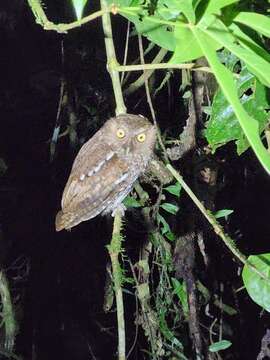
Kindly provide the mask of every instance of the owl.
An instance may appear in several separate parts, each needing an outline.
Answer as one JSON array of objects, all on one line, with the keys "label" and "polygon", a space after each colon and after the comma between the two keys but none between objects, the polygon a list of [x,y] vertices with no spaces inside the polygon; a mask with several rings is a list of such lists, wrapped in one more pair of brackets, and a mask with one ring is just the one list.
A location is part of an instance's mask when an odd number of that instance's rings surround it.
[{"label": "owl", "polygon": [[132,189],[132,187],[137,178],[144,172],[152,156],[156,139],[156,128],[146,118],[140,115],[124,114],[108,120],[99,131],[83,145],[74,161],[71,172],[63,193],[61,205],[62,209],[56,216],[56,230],[69,229],[84,221],[91,219],[100,214],[104,215],[113,212],[117,208]]}]

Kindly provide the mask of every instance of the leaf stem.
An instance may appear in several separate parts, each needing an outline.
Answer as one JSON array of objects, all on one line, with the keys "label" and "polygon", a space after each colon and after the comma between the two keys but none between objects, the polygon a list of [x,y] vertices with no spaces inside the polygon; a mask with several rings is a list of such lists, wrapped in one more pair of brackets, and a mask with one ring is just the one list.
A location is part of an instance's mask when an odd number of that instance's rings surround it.
[{"label": "leaf stem", "polygon": [[178,64],[164,63],[151,63],[153,64],[149,64],[129,65],[123,65],[115,64],[114,70],[121,71],[119,72],[140,71],[148,70],[169,69],[189,69],[193,71],[202,71],[212,73],[212,71],[209,67],[203,66],[205,67],[196,67],[195,63]]}]

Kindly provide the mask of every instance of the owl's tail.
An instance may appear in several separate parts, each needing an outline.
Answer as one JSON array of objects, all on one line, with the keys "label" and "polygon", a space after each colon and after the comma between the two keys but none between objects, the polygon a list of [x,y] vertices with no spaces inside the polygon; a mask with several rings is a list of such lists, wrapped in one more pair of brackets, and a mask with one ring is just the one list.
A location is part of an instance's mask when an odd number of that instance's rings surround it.
[{"label": "owl's tail", "polygon": [[74,215],[71,213],[63,213],[62,209],[61,211],[58,212],[56,216],[55,223],[56,231],[60,231],[64,229],[70,229],[73,225]]}]

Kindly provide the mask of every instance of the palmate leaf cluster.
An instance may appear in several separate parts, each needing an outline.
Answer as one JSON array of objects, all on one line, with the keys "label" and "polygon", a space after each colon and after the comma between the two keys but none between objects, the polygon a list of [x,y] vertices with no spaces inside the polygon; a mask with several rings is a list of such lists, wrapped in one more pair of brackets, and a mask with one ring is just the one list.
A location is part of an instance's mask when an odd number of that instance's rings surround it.
[{"label": "palmate leaf cluster", "polygon": [[[269,174],[270,172],[270,156],[263,143],[260,136],[264,129],[266,121],[254,116],[254,110],[247,105],[243,106],[238,94],[239,83],[236,83],[235,69],[231,69],[223,64],[218,54],[220,50],[225,49],[236,57],[254,77],[254,82],[258,81],[262,86],[270,87],[270,57],[264,46],[262,37],[270,37],[270,18],[264,15],[246,10],[241,12],[242,6],[237,0],[213,0],[207,1],[193,0],[162,0],[156,1],[124,0],[114,1],[110,0],[109,3],[114,3],[118,8],[118,12],[134,24],[137,32],[144,35],[153,43],[172,52],[169,64],[176,64],[193,61],[203,56],[207,59],[210,69],[214,74],[224,97],[233,114],[235,119],[239,124],[238,131],[242,133],[233,138],[239,141],[242,137],[242,143],[238,144],[238,153],[243,152],[247,147],[251,146],[259,160]],[[231,140],[229,136],[218,142],[210,138],[210,144],[214,148]],[[263,110],[268,107],[261,104]],[[255,96],[258,91],[263,91],[263,89],[257,89]],[[225,127],[228,119],[224,119]]]}]

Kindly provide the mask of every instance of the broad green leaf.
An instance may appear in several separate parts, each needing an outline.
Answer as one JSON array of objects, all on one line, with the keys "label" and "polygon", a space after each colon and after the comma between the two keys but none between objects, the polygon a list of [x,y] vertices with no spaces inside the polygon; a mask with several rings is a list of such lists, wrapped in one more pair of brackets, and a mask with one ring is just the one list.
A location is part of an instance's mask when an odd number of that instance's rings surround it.
[{"label": "broad green leaf", "polygon": [[229,216],[231,214],[235,211],[234,210],[226,209],[222,209],[224,210],[220,210],[214,213],[214,215],[216,219]]},{"label": "broad green leaf", "polygon": [[259,271],[265,275],[267,279],[263,279],[256,273],[246,265],[244,266],[242,274],[242,278],[247,291],[252,300],[263,308],[270,313],[270,253],[265,253],[267,254],[253,255],[248,257],[248,262],[255,266]]},{"label": "broad green leaf", "polygon": [[[175,4],[178,8],[185,16],[187,18],[188,22],[194,24],[196,19],[195,18],[195,13],[193,7],[192,0],[178,0],[174,2],[176,3]],[[172,0],[167,0],[167,5],[173,2],[172,1]]]},{"label": "broad green leaf", "polygon": [[169,213],[174,214],[174,215],[178,212],[179,208],[178,206],[170,203],[163,203],[159,206],[163,209]]},{"label": "broad green leaf", "polygon": [[[245,103],[244,107],[248,114],[258,121],[259,126],[259,130],[260,136],[264,132],[269,122],[269,113],[268,111],[270,107],[270,103],[268,101],[268,89],[266,88],[256,79],[254,83],[253,93],[250,97],[250,100]],[[240,155],[249,148],[250,145],[246,137],[243,133],[242,136],[238,139],[236,143],[237,147],[237,153]]]},{"label": "broad green leaf", "polygon": [[219,14],[220,10],[225,7],[234,3],[238,2],[240,0],[209,0],[206,8],[204,12],[204,16],[210,14]]},{"label": "broad green leaf", "polygon": [[124,199],[123,204],[128,208],[137,208],[141,207],[141,205],[138,200],[137,201],[134,197],[130,196],[128,196]]},{"label": "broad green leaf", "polygon": [[[250,146],[239,123],[231,105],[226,98],[221,90],[218,90],[213,100],[211,113],[209,121],[206,124],[205,136],[213,151],[230,141],[235,140],[237,145],[237,151],[239,155],[243,153]],[[267,88],[260,84],[254,76],[244,67],[241,71],[237,80],[236,84],[238,91],[238,96],[242,105],[249,115],[258,121],[259,127],[259,133],[261,134],[265,128],[268,122],[268,114],[266,110],[270,107],[267,97]],[[248,90],[248,96],[246,93]]]},{"label": "broad green leaf", "polygon": [[166,26],[163,25],[149,31],[144,31],[142,34],[147,37],[148,40],[151,41],[161,47],[170,51],[174,51],[175,49],[175,39],[172,31]]},{"label": "broad green leaf", "polygon": [[267,172],[270,174],[270,155],[264,146],[259,135],[259,127],[258,122],[248,115],[242,106],[238,96],[237,91],[232,74],[226,67],[219,62],[215,50],[209,42],[209,38],[208,34],[204,33],[198,28],[194,27],[193,30],[195,36],[202,49],[222,90],[228,101],[231,105],[234,112],[245,134],[257,157]]},{"label": "broad green leaf", "polygon": [[[180,9],[187,19],[189,23],[194,24],[195,24],[196,18],[195,19],[195,14],[192,2],[194,1],[190,0],[178,0],[179,8]],[[168,0],[170,1],[172,0]]]},{"label": "broad green leaf", "polygon": [[166,20],[170,20],[176,18],[181,13],[181,9],[179,7],[179,1],[177,0],[159,0],[158,3],[157,7],[157,11],[160,16]]},{"label": "broad green leaf", "polygon": [[[176,26],[174,30],[175,44],[175,50],[173,55],[169,62],[175,64],[184,62],[194,60],[204,55],[196,39],[188,26]],[[187,25],[182,23],[180,24]]]},{"label": "broad green leaf", "polygon": [[[251,70],[259,79],[263,84],[270,87],[270,63],[250,49],[243,48],[243,47],[235,42],[235,37],[229,32],[228,28],[224,25],[222,21],[210,15],[203,18],[203,21],[200,22],[200,27],[201,31],[208,35],[208,42],[209,38],[218,42],[222,46],[226,48],[236,55],[239,59],[243,60]],[[198,30],[195,28],[196,32]]]},{"label": "broad green leaf", "polygon": [[72,3],[76,13],[77,19],[80,20],[82,16],[83,10],[87,2],[87,0],[72,0]]},{"label": "broad green leaf", "polygon": [[235,22],[238,22],[243,24],[254,29],[256,31],[262,34],[267,37],[270,37],[270,18],[264,15],[256,13],[250,12],[240,12],[234,19]]},{"label": "broad green leaf", "polygon": [[158,3],[157,11],[160,15],[162,17],[167,20],[173,19],[177,17],[180,13],[184,14],[187,20],[191,23],[195,23],[195,13],[193,7],[192,0],[159,0]]},{"label": "broad green leaf", "polygon": [[261,46],[257,43],[249,36],[244,32],[242,30],[236,23],[232,23],[229,27],[229,30],[233,32],[233,34],[237,39],[242,46],[243,47],[248,49],[252,49],[257,54],[262,57],[267,61],[270,62],[270,55],[268,51],[267,51]]},{"label": "broad green leaf", "polygon": [[222,340],[217,342],[216,342],[210,345],[209,347],[209,351],[212,352],[216,352],[227,349],[228,348],[233,344],[229,341],[227,340]]},{"label": "broad green leaf", "polygon": [[[180,20],[178,20],[175,27],[174,31],[175,43],[175,50],[173,55],[169,62],[175,64],[189,61],[197,59],[204,55],[202,50],[196,39],[191,29],[195,26],[190,26],[186,23]],[[209,44],[213,46],[217,50],[223,46],[213,39],[208,39]]]},{"label": "broad green leaf", "polygon": [[178,197],[180,196],[181,189],[181,185],[177,182],[176,184],[172,185],[170,185],[164,188],[164,190]]}]

